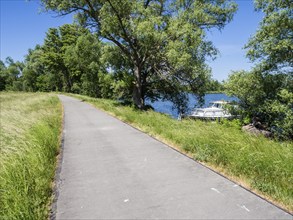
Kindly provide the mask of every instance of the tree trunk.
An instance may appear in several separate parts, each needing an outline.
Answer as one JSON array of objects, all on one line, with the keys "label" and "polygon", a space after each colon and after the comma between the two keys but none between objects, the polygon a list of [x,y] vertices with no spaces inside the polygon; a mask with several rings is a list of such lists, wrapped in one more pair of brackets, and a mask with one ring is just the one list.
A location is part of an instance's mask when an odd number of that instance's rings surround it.
[{"label": "tree trunk", "polygon": [[143,109],[144,107],[144,97],[142,95],[142,90],[141,73],[142,75],[141,70],[139,66],[135,66],[134,70],[134,74],[135,80],[133,90],[133,101],[136,107],[140,109]]}]

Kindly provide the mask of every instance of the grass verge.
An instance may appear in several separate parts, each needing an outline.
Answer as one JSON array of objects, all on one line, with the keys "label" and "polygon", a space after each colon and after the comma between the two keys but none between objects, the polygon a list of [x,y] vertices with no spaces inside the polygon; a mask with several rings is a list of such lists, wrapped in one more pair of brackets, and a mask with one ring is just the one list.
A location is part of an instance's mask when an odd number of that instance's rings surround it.
[{"label": "grass verge", "polygon": [[259,194],[282,207],[292,213],[293,207],[293,142],[279,142],[262,137],[258,137],[242,132],[239,128],[230,123],[221,124],[213,122],[208,122],[188,120],[178,121],[171,118],[169,116],[151,111],[142,112],[126,106],[123,106],[114,101],[101,99],[95,99],[84,96],[76,95],[72,95],[77,98],[82,99],[128,123],[176,148],[180,151],[185,153],[197,160],[218,171],[227,176],[231,179]]},{"label": "grass verge", "polygon": [[41,93],[12,93],[0,93],[0,101],[1,105],[0,118],[1,122],[0,145],[0,219],[47,219],[49,212],[49,205],[51,201],[52,191],[52,182],[55,173],[56,157],[58,154],[60,143],[60,137],[62,117],[62,109],[60,101],[56,95]]}]

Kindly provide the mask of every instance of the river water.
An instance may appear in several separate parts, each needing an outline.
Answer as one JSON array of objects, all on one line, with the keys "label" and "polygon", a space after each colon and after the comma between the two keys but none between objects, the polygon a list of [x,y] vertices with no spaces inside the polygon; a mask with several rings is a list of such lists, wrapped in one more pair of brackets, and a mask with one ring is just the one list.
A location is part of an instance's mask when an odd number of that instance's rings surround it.
[{"label": "river water", "polygon": [[[147,104],[151,105],[154,109],[155,111],[171,115],[173,118],[177,118],[178,116],[178,112],[177,110],[173,108],[173,103],[169,101],[163,101],[159,100],[154,102],[146,101],[146,105]],[[204,103],[203,107],[207,107],[211,101],[223,100],[228,101],[237,101],[237,98],[235,97],[227,96],[226,94],[222,93],[216,93],[214,94],[206,94],[204,98]],[[197,100],[194,96],[190,94],[189,97],[189,99],[188,108],[190,112],[193,108],[198,107],[197,105],[198,101]]]}]

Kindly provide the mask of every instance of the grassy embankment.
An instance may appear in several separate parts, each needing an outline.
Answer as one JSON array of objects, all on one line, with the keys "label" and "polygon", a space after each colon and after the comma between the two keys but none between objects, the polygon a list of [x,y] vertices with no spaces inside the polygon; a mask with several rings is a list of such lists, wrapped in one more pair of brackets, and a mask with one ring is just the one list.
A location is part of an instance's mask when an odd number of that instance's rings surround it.
[{"label": "grassy embankment", "polygon": [[56,155],[58,154],[60,143],[60,134],[62,123],[62,107],[57,96],[48,94],[18,93],[0,93],[0,102],[1,106],[0,117],[1,122],[0,147],[0,219],[48,219],[49,204],[52,198],[52,181],[54,177],[56,162]]},{"label": "grassy embankment", "polygon": [[220,124],[213,122],[194,121],[188,120],[179,121],[172,119],[168,116],[151,111],[141,112],[129,107],[122,106],[114,101],[90,98],[83,96],[73,95],[90,103],[97,107],[106,111],[124,121],[159,139],[218,171],[244,186],[251,189],[288,210],[292,213],[293,207],[293,142],[285,142],[282,143],[262,137],[258,137],[242,132],[239,126],[236,126],[231,123]]}]

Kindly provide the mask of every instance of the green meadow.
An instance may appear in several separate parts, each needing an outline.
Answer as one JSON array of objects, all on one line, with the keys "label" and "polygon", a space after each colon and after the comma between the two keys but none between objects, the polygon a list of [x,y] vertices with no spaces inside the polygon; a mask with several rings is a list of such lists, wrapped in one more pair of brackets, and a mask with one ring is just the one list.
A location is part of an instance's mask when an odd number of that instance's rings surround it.
[{"label": "green meadow", "polygon": [[140,111],[130,107],[121,105],[114,101],[102,99],[96,99],[78,95],[73,96],[90,103],[98,108],[103,110],[132,125],[181,151],[198,161],[229,177],[229,178],[259,194],[267,199],[292,212],[293,208],[293,142],[280,142],[268,139],[264,137],[251,135],[243,132],[238,124],[234,122],[225,121],[221,123],[190,120],[177,121],[166,115],[152,111]]},{"label": "green meadow", "polygon": [[[99,108],[162,141],[233,180],[244,187],[248,188],[291,212],[293,208],[293,142],[280,142],[262,137],[258,137],[242,132],[237,123],[227,121],[220,123],[189,120],[177,121],[166,115],[150,111],[140,111],[128,106],[124,106],[114,101],[102,99],[96,99],[78,95],[72,95]],[[0,93],[1,110],[0,115],[1,122],[0,165],[0,219],[48,219],[52,199],[52,190],[57,158],[60,147],[60,137],[62,126],[62,109],[61,104],[56,95],[45,93]]]},{"label": "green meadow", "polygon": [[20,93],[2,92],[0,96],[1,109],[0,114],[1,125],[0,140],[0,184],[1,188],[0,193],[0,219],[44,219],[48,218],[49,212],[49,208],[52,198],[52,185],[54,177],[57,157],[60,146],[60,135],[62,124],[62,106],[57,96],[44,93]]}]

